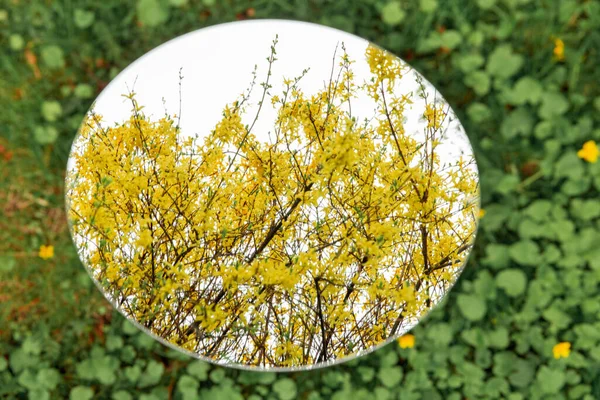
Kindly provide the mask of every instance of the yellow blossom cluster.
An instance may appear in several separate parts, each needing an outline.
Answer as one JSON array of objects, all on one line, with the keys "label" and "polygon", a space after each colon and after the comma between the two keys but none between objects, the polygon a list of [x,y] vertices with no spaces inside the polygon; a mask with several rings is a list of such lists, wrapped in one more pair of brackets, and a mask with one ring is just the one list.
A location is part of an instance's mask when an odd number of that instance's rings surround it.
[{"label": "yellow blossom cluster", "polygon": [[39,257],[43,259],[49,259],[53,257],[54,255],[54,247],[51,245],[41,245],[39,251]]},{"label": "yellow blossom cluster", "polygon": [[415,342],[415,338],[414,335],[410,334],[406,334],[398,338],[398,342],[401,348],[405,349],[414,347]]},{"label": "yellow blossom cluster", "polygon": [[600,151],[595,141],[591,140],[584,143],[582,147],[577,153],[578,157],[588,162],[593,163],[597,162],[600,155]]},{"label": "yellow blossom cluster", "polygon": [[554,346],[552,351],[555,359],[565,358],[569,356],[571,349],[571,343],[567,342],[560,342]]}]

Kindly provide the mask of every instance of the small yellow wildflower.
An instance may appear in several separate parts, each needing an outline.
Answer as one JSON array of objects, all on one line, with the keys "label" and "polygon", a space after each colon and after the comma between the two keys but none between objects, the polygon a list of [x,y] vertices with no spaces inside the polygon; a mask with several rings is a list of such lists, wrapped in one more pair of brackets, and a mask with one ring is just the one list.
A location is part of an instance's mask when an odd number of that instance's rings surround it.
[{"label": "small yellow wildflower", "polygon": [[479,219],[483,218],[485,216],[486,212],[483,208],[480,208],[478,216]]},{"label": "small yellow wildflower", "polygon": [[558,359],[564,357],[564,358],[568,357],[570,353],[571,343],[567,342],[563,342],[556,344],[553,348],[553,354],[555,359]]},{"label": "small yellow wildflower", "polygon": [[410,348],[414,347],[415,342],[415,338],[414,335],[410,334],[406,334],[397,339],[398,342],[401,348]]},{"label": "small yellow wildflower", "polygon": [[54,247],[51,245],[45,246],[47,245],[42,245],[39,250],[39,257],[43,259],[49,259],[53,257],[54,255]]},{"label": "small yellow wildflower", "polygon": [[444,117],[444,113],[442,109],[438,107],[434,107],[427,103],[426,109],[423,115],[428,122],[428,128],[432,128],[436,129],[436,130],[440,128],[442,121]]},{"label": "small yellow wildflower", "polygon": [[584,143],[582,149],[579,150],[577,154],[578,156],[588,162],[593,163],[597,162],[598,158],[599,158],[600,152],[596,143],[592,140],[591,140]]},{"label": "small yellow wildflower", "polygon": [[554,40],[555,46],[553,52],[557,60],[561,61],[564,60],[564,43],[561,39],[557,38]]}]

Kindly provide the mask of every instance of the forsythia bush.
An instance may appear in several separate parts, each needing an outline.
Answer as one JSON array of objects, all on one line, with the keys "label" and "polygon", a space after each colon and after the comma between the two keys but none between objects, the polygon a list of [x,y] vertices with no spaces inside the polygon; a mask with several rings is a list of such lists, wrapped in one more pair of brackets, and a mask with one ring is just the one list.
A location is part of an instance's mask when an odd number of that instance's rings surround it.
[{"label": "forsythia bush", "polygon": [[[73,234],[82,258],[112,301],[124,312],[157,335],[188,350],[223,362],[262,366],[297,366],[322,362],[366,350],[403,331],[433,306],[455,280],[474,237],[477,216],[478,182],[472,159],[462,159],[451,165],[442,162],[439,154],[449,110],[446,104],[430,99],[422,85],[420,94],[427,103],[422,113],[425,140],[421,142],[404,129],[403,120],[412,98],[395,95],[396,85],[408,68],[394,56],[372,45],[364,53],[373,79],[363,84],[356,83],[350,58],[345,49],[327,87],[313,94],[304,93],[299,85],[303,76],[284,80],[284,91],[271,96],[269,82],[275,58],[275,42],[272,49],[260,106],[251,124],[244,124],[250,91],[224,108],[222,117],[211,133],[202,139],[182,135],[176,115],[153,120],[145,115],[133,92],[128,95],[133,108],[131,118],[118,126],[105,126],[93,109],[85,119],[73,154],[75,165],[68,174],[68,205]],[[258,139],[253,129],[262,107],[269,104],[278,111],[268,141]],[[377,108],[376,116],[362,122],[350,102],[361,93],[367,93]]]}]

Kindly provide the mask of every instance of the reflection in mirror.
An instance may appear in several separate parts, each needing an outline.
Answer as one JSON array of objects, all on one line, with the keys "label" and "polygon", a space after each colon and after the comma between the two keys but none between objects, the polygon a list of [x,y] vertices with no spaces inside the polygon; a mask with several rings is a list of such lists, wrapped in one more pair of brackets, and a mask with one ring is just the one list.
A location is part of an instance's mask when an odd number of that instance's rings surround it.
[{"label": "reflection in mirror", "polygon": [[455,114],[436,90],[399,58],[357,37],[332,29],[305,23],[271,20],[220,25],[188,34],[160,46],[128,67],[105,89],[86,116],[72,149],[67,174],[67,203],[72,236],[82,260],[100,288],[119,311],[164,342],[212,362],[245,367],[298,369],[330,364],[348,357],[363,354],[407,332],[445,295],[457,279],[473,243],[479,209],[478,177],[471,146]]}]

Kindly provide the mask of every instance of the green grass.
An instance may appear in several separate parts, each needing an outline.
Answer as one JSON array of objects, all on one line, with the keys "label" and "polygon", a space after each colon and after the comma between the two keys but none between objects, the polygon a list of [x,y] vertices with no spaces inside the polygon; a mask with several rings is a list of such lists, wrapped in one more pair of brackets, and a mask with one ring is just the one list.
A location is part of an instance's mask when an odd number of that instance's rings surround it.
[{"label": "green grass", "polygon": [[[596,202],[600,189],[600,163],[589,163],[577,157],[577,152],[588,139],[600,142],[600,0],[423,0],[419,1],[357,0],[205,0],[201,1],[153,0],[124,1],[8,0],[0,8],[0,244],[0,398],[42,398],[183,399],[204,398],[333,399],[596,399],[600,398],[600,210]],[[212,366],[181,355],[157,343],[125,321],[101,296],[78,261],[64,218],[63,190],[64,172],[70,146],[82,117],[99,91],[124,67],[162,42],[197,28],[248,17],[257,18],[290,18],[326,24],[361,35],[403,57],[438,88],[458,114],[473,143],[481,174],[483,217],[476,245],[462,276],[443,304],[413,330],[417,342],[413,349],[400,349],[395,342],[368,356],[330,368],[294,373],[252,373]],[[565,340],[573,344],[570,356],[557,360],[552,357],[552,346]],[[56,256],[46,261],[36,256],[40,245],[53,244]],[[564,41],[564,60],[557,60],[553,54],[556,37]]]}]

